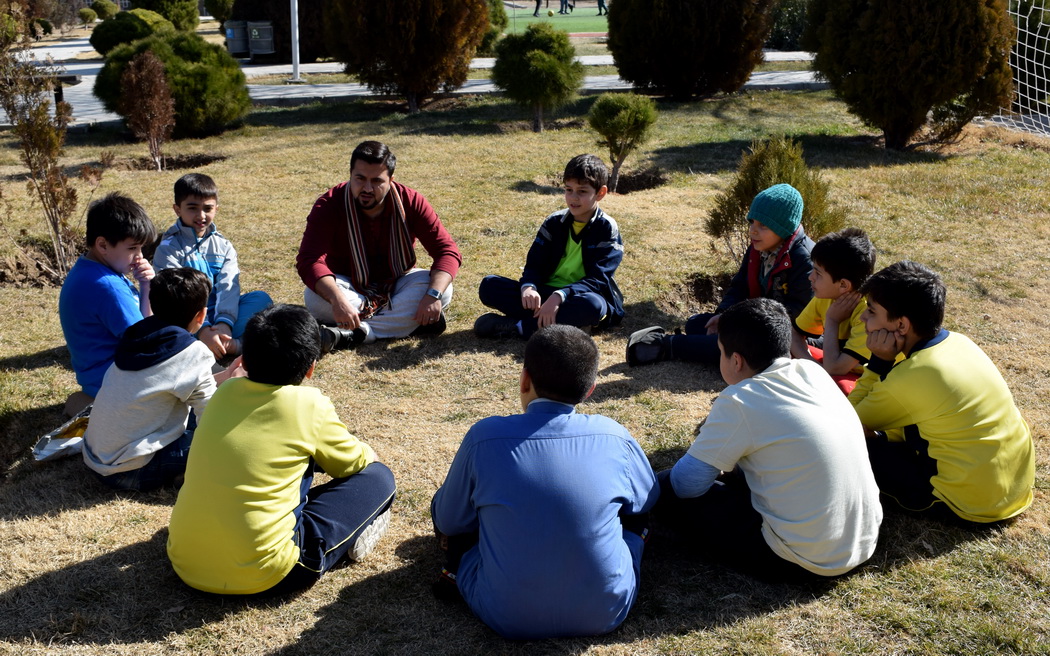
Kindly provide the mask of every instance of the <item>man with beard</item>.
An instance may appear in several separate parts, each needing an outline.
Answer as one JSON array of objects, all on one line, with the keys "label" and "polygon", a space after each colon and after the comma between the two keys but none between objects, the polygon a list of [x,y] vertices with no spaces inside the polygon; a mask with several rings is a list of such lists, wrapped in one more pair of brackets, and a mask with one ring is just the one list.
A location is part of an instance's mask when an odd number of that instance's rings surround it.
[{"label": "man with beard", "polygon": [[[304,294],[305,305],[321,325],[322,352],[370,343],[378,339],[441,334],[446,325],[443,309],[452,299],[452,282],[462,261],[457,246],[426,199],[416,191],[393,181],[396,158],[385,144],[365,140],[351,153],[351,179],[334,187],[317,199],[310,213],[297,258],[297,270],[306,287]],[[434,261],[429,270],[417,268],[414,248],[417,238]]]}]

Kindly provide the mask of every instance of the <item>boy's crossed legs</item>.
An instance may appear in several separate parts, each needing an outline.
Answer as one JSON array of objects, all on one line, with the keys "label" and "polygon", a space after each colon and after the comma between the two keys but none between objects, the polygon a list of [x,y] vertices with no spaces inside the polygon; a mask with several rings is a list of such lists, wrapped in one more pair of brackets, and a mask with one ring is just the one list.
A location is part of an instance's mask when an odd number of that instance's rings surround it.
[{"label": "boy's crossed legs", "polygon": [[[523,307],[521,297],[521,286],[519,282],[501,276],[489,275],[484,278],[479,287],[479,298],[484,305],[506,315],[508,325],[520,322],[520,336],[527,338],[537,330],[537,320],[533,315],[533,311]],[[600,294],[591,292],[584,294],[575,294],[564,301],[558,310],[556,320],[558,324],[570,325],[585,329],[598,325],[608,313],[608,304]],[[537,288],[542,301],[546,301],[558,288],[542,285]]]}]

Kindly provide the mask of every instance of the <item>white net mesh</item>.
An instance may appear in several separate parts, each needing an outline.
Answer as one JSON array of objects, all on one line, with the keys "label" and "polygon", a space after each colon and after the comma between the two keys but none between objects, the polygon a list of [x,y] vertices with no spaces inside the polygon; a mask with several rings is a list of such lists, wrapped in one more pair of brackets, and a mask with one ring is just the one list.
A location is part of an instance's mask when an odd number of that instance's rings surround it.
[{"label": "white net mesh", "polygon": [[1050,1],[1044,9],[1044,0],[1011,0],[1009,12],[1017,28],[1017,39],[1010,57],[1014,78],[1014,99],[1010,107],[1003,108],[994,120],[999,123],[1030,132],[1050,136]]}]

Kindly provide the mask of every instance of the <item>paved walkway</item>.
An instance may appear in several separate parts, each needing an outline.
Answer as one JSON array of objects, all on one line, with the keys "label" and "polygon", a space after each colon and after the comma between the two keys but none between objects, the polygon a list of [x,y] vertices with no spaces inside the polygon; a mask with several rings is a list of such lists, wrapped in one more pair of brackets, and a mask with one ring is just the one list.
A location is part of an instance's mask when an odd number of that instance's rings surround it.
[{"label": "paved walkway", "polygon": [[[70,39],[33,48],[34,57],[41,60],[51,57],[68,74],[81,75],[81,83],[64,88],[64,98],[73,108],[72,127],[85,127],[101,123],[121,121],[120,117],[106,110],[92,92],[96,77],[103,64],[100,60],[79,61],[74,59],[78,53],[93,51],[87,39]],[[339,84],[304,84],[248,85],[249,95],[256,104],[289,106],[314,102],[332,102],[374,95],[365,85],[352,83]],[[767,71],[754,73],[744,87],[748,89],[817,89],[827,87],[810,71]],[[626,91],[634,87],[615,75],[585,76],[581,93],[592,94],[608,91]],[[247,77],[279,75],[291,77],[291,65],[255,65],[246,62],[241,65]],[[469,80],[452,94],[483,94],[500,92],[489,80]],[[337,62],[302,64],[299,72],[306,74],[343,72],[343,66]],[[789,53],[766,51],[766,61],[807,61],[812,59],[811,53],[793,52]],[[586,66],[613,66],[613,60],[610,55],[577,57]],[[493,58],[477,58],[470,63],[473,69],[490,69],[494,63]],[[7,125],[6,116],[0,111],[0,124]]]}]

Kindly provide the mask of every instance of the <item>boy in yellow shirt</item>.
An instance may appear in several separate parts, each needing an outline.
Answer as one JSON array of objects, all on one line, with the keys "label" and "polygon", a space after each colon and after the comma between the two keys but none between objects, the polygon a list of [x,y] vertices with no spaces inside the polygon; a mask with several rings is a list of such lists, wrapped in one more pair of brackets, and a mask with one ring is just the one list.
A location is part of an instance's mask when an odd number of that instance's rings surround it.
[{"label": "boy in yellow shirt", "polygon": [[[867,305],[857,290],[873,272],[876,259],[875,248],[864,231],[856,228],[849,228],[824,236],[812,247],[811,256],[813,268],[808,277],[814,296],[795,319],[791,347],[791,357],[814,360],[820,362],[846,396],[851,392],[871,353],[866,346],[867,335],[860,317]],[[815,339],[822,338],[822,349],[807,344],[810,338]]]},{"label": "boy in yellow shirt", "polygon": [[[868,335],[869,363],[849,398],[865,428],[870,462],[881,492],[904,509],[967,524],[986,524],[1014,517],[1030,506],[1033,500],[1034,452],[1031,431],[1021,415],[1000,372],[984,352],[967,337],[942,329],[946,288],[937,274],[921,264],[903,260],[871,276],[861,289],[869,305],[862,316]],[[894,364],[900,354],[905,358]]]},{"label": "boy in yellow shirt", "polygon": [[[229,380],[213,396],[195,432],[182,487],[171,515],[167,553],[178,576],[191,587],[215,594],[281,594],[307,588],[344,557],[355,562],[364,556],[385,532],[395,489],[392,472],[376,460],[373,450],[348,432],[336,413],[331,401],[318,389],[300,384],[311,376],[321,351],[318,322],[302,306],[276,305],[253,315],[244,332],[242,363],[248,377]],[[315,465],[333,478],[330,482],[311,488]]]}]

